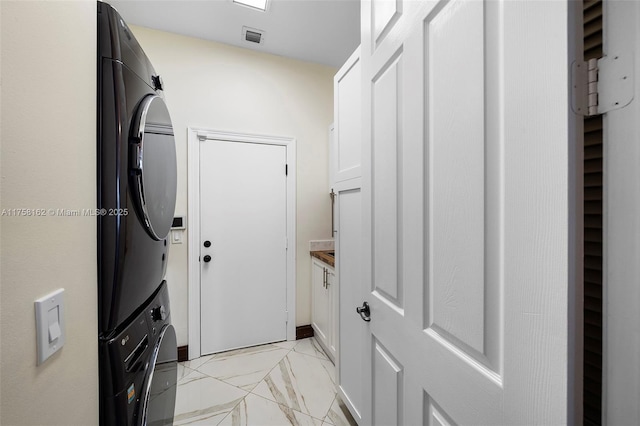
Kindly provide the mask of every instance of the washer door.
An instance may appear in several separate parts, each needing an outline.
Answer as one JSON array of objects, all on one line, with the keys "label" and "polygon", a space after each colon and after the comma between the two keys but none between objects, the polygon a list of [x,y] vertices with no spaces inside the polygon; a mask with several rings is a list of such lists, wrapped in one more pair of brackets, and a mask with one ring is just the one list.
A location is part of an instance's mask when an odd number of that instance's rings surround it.
[{"label": "washer door", "polygon": [[153,351],[148,365],[139,408],[138,424],[144,426],[173,425],[176,395],[177,371],[177,343],[175,331],[172,325],[164,325]]},{"label": "washer door", "polygon": [[148,95],[141,102],[134,117],[130,142],[130,162],[129,166],[131,194],[137,215],[146,232],[155,240],[163,240],[167,235],[171,226],[174,213],[176,197],[176,154],[173,130],[168,110],[162,98],[155,95]]}]

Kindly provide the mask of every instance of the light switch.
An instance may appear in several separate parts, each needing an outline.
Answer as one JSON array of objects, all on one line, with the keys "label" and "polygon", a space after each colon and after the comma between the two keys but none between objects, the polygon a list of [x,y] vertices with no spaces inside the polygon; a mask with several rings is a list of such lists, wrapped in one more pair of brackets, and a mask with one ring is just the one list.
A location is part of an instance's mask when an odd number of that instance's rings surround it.
[{"label": "light switch", "polygon": [[64,345],[65,341],[64,294],[64,289],[60,289],[52,293],[35,301],[36,328],[37,346],[37,365],[41,364]]},{"label": "light switch", "polygon": [[173,229],[172,231],[171,229],[171,238],[172,244],[182,244],[182,230],[177,230]]},{"label": "light switch", "polygon": [[48,315],[48,323],[49,339],[49,343],[53,342],[60,337],[61,333],[59,322],[59,306],[55,306],[53,309],[49,310]]}]

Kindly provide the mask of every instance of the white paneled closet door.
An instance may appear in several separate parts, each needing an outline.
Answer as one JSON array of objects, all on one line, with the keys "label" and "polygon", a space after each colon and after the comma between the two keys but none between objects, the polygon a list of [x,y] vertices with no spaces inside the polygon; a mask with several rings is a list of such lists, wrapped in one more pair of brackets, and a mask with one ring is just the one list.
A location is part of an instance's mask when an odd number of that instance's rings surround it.
[{"label": "white paneled closet door", "polygon": [[574,152],[570,123],[568,68],[569,3],[545,1],[429,1],[371,0],[362,3],[363,137],[363,267],[366,290],[362,300],[370,304],[363,364],[365,385],[362,424],[384,425],[511,424],[564,424],[572,422],[568,324],[574,244],[568,234],[573,212],[569,195],[574,188],[570,166]]}]

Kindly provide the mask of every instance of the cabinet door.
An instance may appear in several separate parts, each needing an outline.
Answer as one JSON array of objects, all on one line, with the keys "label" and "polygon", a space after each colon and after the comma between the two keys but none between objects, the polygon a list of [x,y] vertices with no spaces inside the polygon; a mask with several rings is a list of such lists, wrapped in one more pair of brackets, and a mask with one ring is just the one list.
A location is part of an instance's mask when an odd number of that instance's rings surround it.
[{"label": "cabinet door", "polygon": [[325,275],[326,267],[319,261],[312,259],[312,325],[316,334],[316,338],[322,342],[328,348],[329,320],[329,307],[328,292],[325,287]]},{"label": "cabinet door", "polygon": [[331,140],[332,147],[331,152],[331,164],[330,171],[334,176],[329,180],[332,184],[361,176],[362,153],[361,146],[361,115],[362,111],[361,86],[360,48],[358,48],[335,75],[334,80],[334,124],[335,128]]},{"label": "cabinet door", "polygon": [[336,366],[338,390],[340,396],[357,422],[363,424],[362,420],[363,400],[364,396],[362,360],[366,335],[366,325],[356,312],[356,308],[362,304],[362,295],[365,290],[362,281],[362,216],[361,183],[359,178],[336,184],[335,224],[337,229],[335,244],[336,261],[335,268],[337,285],[333,285],[333,293],[336,300],[335,305],[337,311],[335,317],[337,330],[335,337],[337,348]]},{"label": "cabinet door", "polygon": [[336,354],[337,328],[338,321],[337,314],[337,299],[336,294],[338,290],[337,281],[335,275],[335,269],[328,267],[327,270],[327,292],[328,308],[329,324],[328,322],[329,329],[329,333],[327,337],[327,345],[331,357],[334,361]]}]

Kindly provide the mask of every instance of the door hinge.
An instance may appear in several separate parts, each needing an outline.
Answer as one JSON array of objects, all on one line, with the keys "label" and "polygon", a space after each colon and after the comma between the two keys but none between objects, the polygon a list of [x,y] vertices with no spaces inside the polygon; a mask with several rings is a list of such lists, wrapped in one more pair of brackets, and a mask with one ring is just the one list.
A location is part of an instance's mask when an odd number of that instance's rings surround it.
[{"label": "door hinge", "polygon": [[288,237],[285,237],[285,250],[288,250]]},{"label": "door hinge", "polygon": [[288,176],[288,164],[285,164],[285,175]]},{"label": "door hinge", "polygon": [[633,55],[627,54],[617,54],[603,57],[599,59],[595,58],[585,61],[573,63],[571,73],[572,97],[572,111],[579,115],[590,117],[626,107],[634,100],[634,66]]},{"label": "door hinge", "polygon": [[285,323],[288,323],[289,321],[289,312],[287,311],[285,311]]}]

